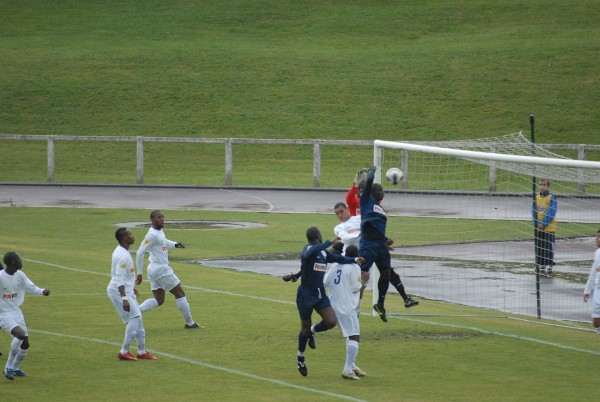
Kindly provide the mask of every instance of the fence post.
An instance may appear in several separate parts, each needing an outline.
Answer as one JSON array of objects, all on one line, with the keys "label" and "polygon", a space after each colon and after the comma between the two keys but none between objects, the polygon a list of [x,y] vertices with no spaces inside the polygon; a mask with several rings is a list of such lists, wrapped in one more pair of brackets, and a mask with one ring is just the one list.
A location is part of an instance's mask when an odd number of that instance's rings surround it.
[{"label": "fence post", "polygon": [[139,136],[136,138],[137,142],[137,176],[136,180],[137,184],[143,184],[144,180],[144,150],[143,137]]},{"label": "fence post", "polygon": [[321,162],[320,147],[320,143],[317,141],[315,141],[313,151],[314,156],[313,165],[313,184],[315,188],[319,188],[320,186],[320,172]]},{"label": "fence post", "polygon": [[55,158],[54,135],[49,135],[47,142],[47,182],[54,182],[55,164]]},{"label": "fence post", "polygon": [[226,138],[225,143],[225,186],[233,186],[233,171],[232,173],[233,167],[233,157],[232,142],[231,138]]},{"label": "fence post", "polygon": [[[579,173],[578,186],[578,193],[581,194],[585,194],[585,183],[583,179],[583,171],[580,167],[580,169],[578,169]],[[585,144],[579,144],[578,151],[578,160],[585,160]]]}]

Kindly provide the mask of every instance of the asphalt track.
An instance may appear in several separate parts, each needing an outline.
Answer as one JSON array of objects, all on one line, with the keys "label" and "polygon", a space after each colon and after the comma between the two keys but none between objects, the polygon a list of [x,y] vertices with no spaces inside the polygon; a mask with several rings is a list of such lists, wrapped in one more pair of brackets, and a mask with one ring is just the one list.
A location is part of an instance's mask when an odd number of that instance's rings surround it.
[{"label": "asphalt track", "polygon": [[[244,211],[286,213],[332,213],[334,204],[344,200],[347,189],[324,189],[302,188],[298,189],[193,187],[161,186],[72,185],[40,184],[0,184],[0,206],[114,208],[180,209],[224,211]],[[497,219],[529,219],[527,213],[523,213],[522,201],[514,197],[482,197],[472,200],[485,208],[469,211],[464,198],[460,196],[442,196],[403,194],[387,192],[384,199],[386,210],[392,215],[414,215],[425,216],[466,217],[470,212],[472,218]]]},{"label": "asphalt track", "polygon": [[[326,189],[300,188],[296,189],[223,187],[117,185],[51,184],[0,184],[0,206],[113,208],[179,209],[225,211],[244,211],[286,213],[332,213],[334,203],[344,201],[346,189]],[[528,197],[498,194],[490,195],[485,194],[465,196],[456,194],[421,194],[390,192],[386,190],[383,204],[389,215],[481,219],[530,220],[530,201]],[[563,199],[560,205],[560,213],[572,222],[600,222],[600,210],[590,208],[590,200],[572,199]]]},{"label": "asphalt track", "polygon": [[[248,211],[274,213],[332,214],[333,204],[344,200],[346,189],[313,189],[235,188],[169,186],[111,185],[0,184],[0,207],[17,206],[71,208],[116,208],[177,209],[227,211]],[[534,245],[524,242],[498,242],[493,244],[479,244],[417,247],[398,249],[392,264],[398,269],[409,292],[422,297],[534,316],[536,315],[535,278],[529,266],[499,273],[486,267],[463,269],[445,261],[437,261],[441,255],[450,258],[467,255],[485,255],[488,263],[499,261],[530,264]],[[410,194],[387,192],[383,203],[389,215],[405,215],[434,217],[521,220],[530,221],[530,198],[507,195],[473,195],[466,197],[460,195]],[[542,291],[561,297],[544,296],[543,305],[544,317],[584,321],[589,320],[589,311],[581,301],[582,285],[561,279],[560,274],[552,278],[541,278]],[[280,276],[299,269],[299,261],[263,261],[211,260],[197,263],[231,269],[244,270]],[[600,208],[590,209],[589,200],[563,200],[560,206],[560,213],[577,222],[600,222]],[[556,254],[564,260],[574,261],[590,259],[595,247],[591,238],[568,243],[558,241]],[[556,266],[558,272],[584,274],[580,267]],[[423,258],[420,263],[413,260],[399,259],[399,255]],[[503,282],[502,293],[493,293],[499,281]],[[456,278],[461,278],[461,284],[452,284]],[[463,247],[470,247],[471,253],[465,253]]]}]

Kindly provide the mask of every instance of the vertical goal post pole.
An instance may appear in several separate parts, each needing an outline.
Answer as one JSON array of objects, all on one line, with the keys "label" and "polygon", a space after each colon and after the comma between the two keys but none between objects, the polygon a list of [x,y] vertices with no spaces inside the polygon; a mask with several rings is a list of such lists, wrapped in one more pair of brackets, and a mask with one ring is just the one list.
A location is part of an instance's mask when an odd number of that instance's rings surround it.
[{"label": "vertical goal post pole", "polygon": [[[536,278],[536,300],[537,318],[541,320],[541,300],[540,277],[540,267],[537,263],[537,251],[538,239],[539,235],[537,227],[534,219],[533,221],[534,227],[534,251]],[[531,148],[531,155],[535,157],[535,119],[533,114],[529,116],[530,128],[530,136],[532,145]],[[536,200],[536,188],[537,178],[535,172],[532,176],[532,207],[535,211],[537,209]]]}]

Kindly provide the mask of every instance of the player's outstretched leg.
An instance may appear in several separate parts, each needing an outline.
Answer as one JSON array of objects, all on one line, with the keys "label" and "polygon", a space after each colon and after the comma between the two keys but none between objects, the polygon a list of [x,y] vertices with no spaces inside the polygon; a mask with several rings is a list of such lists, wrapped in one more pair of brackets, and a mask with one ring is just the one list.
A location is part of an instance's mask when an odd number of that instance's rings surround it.
[{"label": "player's outstretched leg", "polygon": [[420,303],[406,294],[404,286],[399,275],[392,268],[390,271],[390,282],[396,289],[402,297],[404,301],[405,308],[409,308],[415,306],[416,306]]},{"label": "player's outstretched leg", "polygon": [[378,283],[378,290],[379,294],[378,301],[373,307],[383,322],[387,322],[386,309],[385,311],[384,305],[385,299],[389,285],[390,281],[390,269],[380,270],[380,277]]}]

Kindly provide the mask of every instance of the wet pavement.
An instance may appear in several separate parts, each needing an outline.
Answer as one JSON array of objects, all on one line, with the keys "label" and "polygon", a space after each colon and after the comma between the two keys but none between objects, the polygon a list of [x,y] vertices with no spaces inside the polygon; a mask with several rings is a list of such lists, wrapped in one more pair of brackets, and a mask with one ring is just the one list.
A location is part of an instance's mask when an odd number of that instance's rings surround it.
[{"label": "wet pavement", "polygon": [[[265,188],[173,186],[55,184],[10,184],[0,183],[0,206],[33,206],[37,207],[179,209],[225,211],[244,211],[286,213],[332,213],[334,204],[344,201],[347,189],[329,189],[297,188],[293,189]],[[482,219],[530,220],[531,195],[516,196],[512,194],[463,194],[423,194],[394,192],[386,189],[385,198],[382,204],[390,216],[410,216]],[[565,198],[560,200],[560,215],[569,217],[568,222],[600,223],[600,199],[569,199]]]}]

